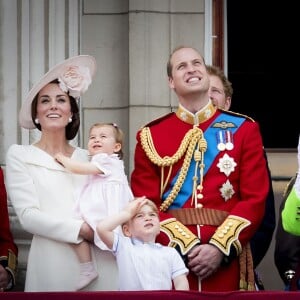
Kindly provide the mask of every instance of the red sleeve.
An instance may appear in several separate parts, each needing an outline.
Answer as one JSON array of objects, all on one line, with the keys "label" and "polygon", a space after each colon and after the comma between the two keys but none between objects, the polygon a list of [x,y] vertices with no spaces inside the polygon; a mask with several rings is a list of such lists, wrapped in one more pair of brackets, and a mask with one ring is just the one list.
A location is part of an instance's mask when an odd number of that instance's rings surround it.
[{"label": "red sleeve", "polygon": [[15,256],[17,256],[18,252],[18,248],[14,242],[12,233],[10,227],[8,211],[7,202],[7,195],[4,180],[3,170],[0,167],[0,259],[1,257],[0,262],[2,264],[6,264],[8,263],[4,261],[9,257],[9,250],[12,251]]}]

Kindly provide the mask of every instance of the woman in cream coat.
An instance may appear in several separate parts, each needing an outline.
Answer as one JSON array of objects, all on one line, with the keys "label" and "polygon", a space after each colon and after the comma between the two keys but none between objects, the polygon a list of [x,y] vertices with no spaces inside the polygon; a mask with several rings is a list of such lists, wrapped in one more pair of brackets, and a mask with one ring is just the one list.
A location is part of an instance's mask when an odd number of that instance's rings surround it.
[{"label": "woman in cream coat", "polygon": [[[76,136],[79,126],[79,112],[77,102],[81,94],[86,91],[96,70],[96,65],[94,57],[81,55],[69,59],[57,65],[44,75],[38,83],[32,88],[22,106],[19,117],[21,127],[29,129],[38,128],[41,132],[41,138],[32,145],[11,145],[6,156],[6,180],[8,194],[21,224],[25,230],[33,234],[33,237],[29,253],[25,285],[25,291],[74,291],[79,275],[79,266],[78,259],[70,243],[79,243],[83,238],[93,242],[93,231],[84,221],[74,218],[73,209],[75,198],[75,191],[85,183],[85,176],[72,174],[67,171],[55,161],[54,156],[58,151],[77,160],[88,161],[88,151],[73,146],[68,142]],[[88,286],[85,290],[116,290],[117,270],[114,258],[110,252],[101,250],[93,246],[93,261],[99,272],[99,277]]]}]

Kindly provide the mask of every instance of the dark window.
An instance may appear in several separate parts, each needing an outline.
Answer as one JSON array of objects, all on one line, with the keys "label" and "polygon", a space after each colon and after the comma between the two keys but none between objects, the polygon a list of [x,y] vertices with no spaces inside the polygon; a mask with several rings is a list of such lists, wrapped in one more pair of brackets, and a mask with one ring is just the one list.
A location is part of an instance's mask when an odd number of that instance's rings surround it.
[{"label": "dark window", "polygon": [[294,64],[298,59],[299,55],[296,50],[296,45],[299,33],[294,30],[292,16],[297,10],[292,1],[282,2],[254,0],[250,1],[227,0],[228,52],[228,77],[234,88],[231,110],[248,115],[259,122],[264,142],[265,148],[297,148],[300,129],[300,111],[299,107],[300,97],[300,90],[299,71]]}]

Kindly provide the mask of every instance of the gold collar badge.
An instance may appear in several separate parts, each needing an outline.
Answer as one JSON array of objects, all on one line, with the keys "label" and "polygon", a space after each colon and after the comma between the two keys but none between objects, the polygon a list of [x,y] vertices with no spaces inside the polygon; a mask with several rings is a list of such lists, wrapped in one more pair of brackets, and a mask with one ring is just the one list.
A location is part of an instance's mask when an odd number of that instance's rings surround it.
[{"label": "gold collar badge", "polygon": [[176,112],[177,117],[184,122],[192,125],[196,125],[200,124],[204,122],[214,115],[216,108],[212,103],[210,100],[209,102],[206,106],[196,113],[194,114],[185,109],[183,106],[179,104],[178,110]]}]

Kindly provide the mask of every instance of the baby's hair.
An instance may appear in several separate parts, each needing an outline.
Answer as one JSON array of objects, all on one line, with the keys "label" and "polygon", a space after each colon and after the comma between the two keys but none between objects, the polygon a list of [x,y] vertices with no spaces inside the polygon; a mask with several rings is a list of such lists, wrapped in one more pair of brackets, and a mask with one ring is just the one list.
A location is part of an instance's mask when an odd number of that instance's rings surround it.
[{"label": "baby's hair", "polygon": [[115,153],[118,155],[119,159],[123,159],[124,154],[123,153],[123,148],[124,134],[123,132],[116,123],[107,123],[103,122],[105,123],[96,123],[91,126],[89,132],[90,133],[93,128],[96,128],[108,126],[113,128],[114,136],[117,143],[120,143],[121,146],[119,151]]}]

